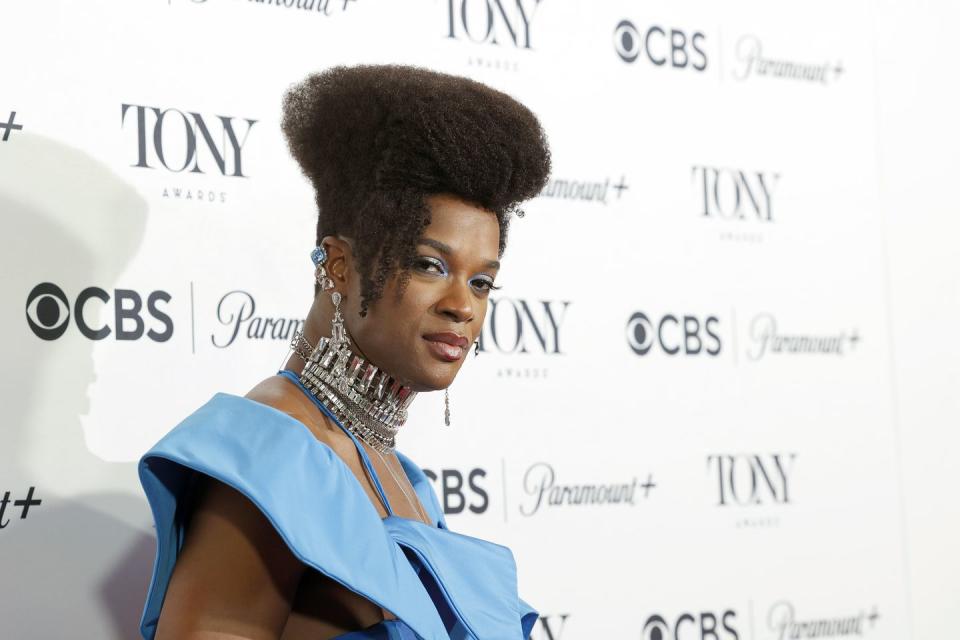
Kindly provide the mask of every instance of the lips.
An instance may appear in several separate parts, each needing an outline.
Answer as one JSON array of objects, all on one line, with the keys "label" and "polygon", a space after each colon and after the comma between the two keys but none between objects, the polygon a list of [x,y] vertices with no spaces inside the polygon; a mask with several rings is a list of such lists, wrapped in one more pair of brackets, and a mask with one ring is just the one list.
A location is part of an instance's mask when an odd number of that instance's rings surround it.
[{"label": "lips", "polygon": [[458,360],[462,357],[468,344],[468,340],[464,336],[451,332],[435,333],[422,336],[428,342],[428,347],[432,354],[444,361],[451,362]]},{"label": "lips", "polygon": [[439,342],[454,346],[458,346],[462,348],[466,347],[468,343],[466,337],[460,335],[452,332],[442,332],[440,333],[429,334],[422,336],[427,340]]}]

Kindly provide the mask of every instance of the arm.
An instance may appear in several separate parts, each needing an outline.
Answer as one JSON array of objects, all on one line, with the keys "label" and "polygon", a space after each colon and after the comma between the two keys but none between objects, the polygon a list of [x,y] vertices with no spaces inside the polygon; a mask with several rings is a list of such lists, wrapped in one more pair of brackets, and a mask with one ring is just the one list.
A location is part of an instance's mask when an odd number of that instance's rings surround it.
[{"label": "arm", "polygon": [[158,624],[155,640],[277,640],[283,632],[305,566],[296,558],[267,519],[252,502],[232,487],[203,475],[198,483],[196,501],[181,551],[171,577]]}]

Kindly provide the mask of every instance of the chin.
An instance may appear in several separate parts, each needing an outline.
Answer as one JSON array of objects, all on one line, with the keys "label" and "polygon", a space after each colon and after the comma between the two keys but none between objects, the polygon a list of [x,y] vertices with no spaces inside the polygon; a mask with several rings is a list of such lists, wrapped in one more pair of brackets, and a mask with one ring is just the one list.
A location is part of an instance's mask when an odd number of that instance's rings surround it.
[{"label": "chin", "polygon": [[419,392],[427,392],[445,389],[451,385],[459,372],[466,356],[454,361],[441,361],[424,348],[418,348],[409,353],[404,363],[403,371],[398,370],[394,374],[413,390]]},{"label": "chin", "polygon": [[427,365],[420,368],[412,375],[408,384],[414,391],[423,392],[435,391],[445,389],[452,384],[459,370],[458,363],[439,364],[433,361]]}]

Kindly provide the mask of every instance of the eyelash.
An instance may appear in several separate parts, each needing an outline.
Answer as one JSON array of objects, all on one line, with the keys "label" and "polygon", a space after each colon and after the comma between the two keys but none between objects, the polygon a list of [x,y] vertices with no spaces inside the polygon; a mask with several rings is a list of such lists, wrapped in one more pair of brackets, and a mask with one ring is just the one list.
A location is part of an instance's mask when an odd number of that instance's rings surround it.
[{"label": "eyelash", "polygon": [[[427,257],[420,257],[417,261],[417,267],[426,272],[426,267],[436,267],[445,270],[445,266],[438,260]],[[486,285],[484,291],[491,291],[501,289],[503,286],[495,285],[491,280],[481,279],[479,281]]]}]

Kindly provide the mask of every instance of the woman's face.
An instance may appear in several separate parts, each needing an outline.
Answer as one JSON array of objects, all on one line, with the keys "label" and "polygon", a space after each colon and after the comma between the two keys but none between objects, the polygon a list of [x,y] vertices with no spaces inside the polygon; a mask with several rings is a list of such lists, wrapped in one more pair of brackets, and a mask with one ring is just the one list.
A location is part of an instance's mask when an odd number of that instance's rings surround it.
[{"label": "woman's face", "polygon": [[495,214],[447,194],[436,194],[426,198],[431,210],[431,222],[426,228],[417,246],[418,257],[402,297],[397,298],[398,280],[396,275],[385,284],[382,297],[370,304],[366,317],[359,317],[360,297],[359,277],[351,278],[342,308],[348,332],[369,360],[416,391],[427,391],[445,388],[451,384],[478,337],[485,317],[490,289],[498,272],[499,226]]}]

